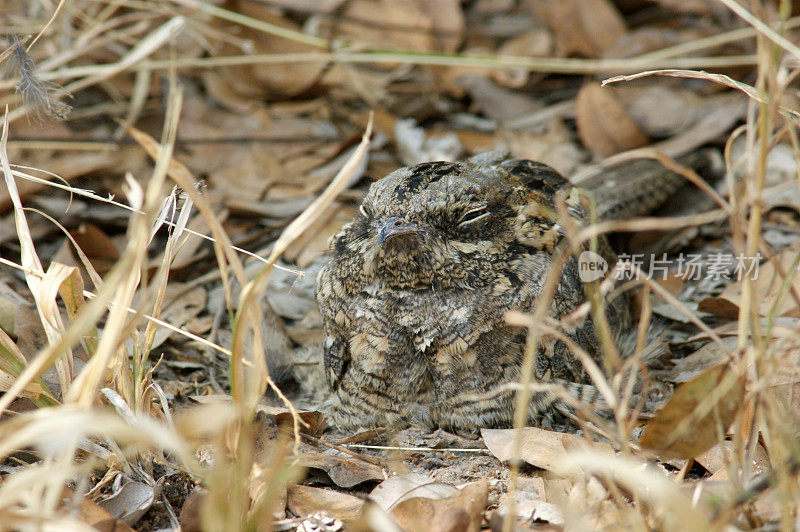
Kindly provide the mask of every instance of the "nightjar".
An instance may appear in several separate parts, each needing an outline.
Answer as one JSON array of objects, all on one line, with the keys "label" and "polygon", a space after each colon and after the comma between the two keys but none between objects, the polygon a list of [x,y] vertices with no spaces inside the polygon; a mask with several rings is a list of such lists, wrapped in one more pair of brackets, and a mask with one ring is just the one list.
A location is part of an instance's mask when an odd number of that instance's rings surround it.
[{"label": "nightjar", "polygon": [[[588,220],[586,201],[579,201],[571,184],[549,166],[527,160],[508,159],[498,152],[486,153],[463,162],[431,162],[397,170],[372,184],[356,218],[329,239],[329,261],[317,277],[316,292],[324,323],[324,371],[332,393],[332,419],[339,427],[416,425],[454,429],[511,426],[515,393],[508,391],[483,400],[474,399],[518,380],[527,332],[507,324],[504,317],[509,309],[532,311],[555,255],[568,252],[565,233],[556,216],[556,194],[564,196],[572,221],[583,226]],[[623,186],[602,181],[592,186],[601,215],[612,218],[635,215],[652,208],[679,187],[681,176],[662,177],[660,182],[637,177]],[[563,341],[544,336],[536,351],[535,380],[586,383],[585,370]],[[569,314],[586,300],[575,257],[570,256],[564,263],[549,312],[555,319]],[[599,341],[590,318],[564,332],[573,342],[599,361]],[[605,305],[612,333],[618,335],[631,327],[625,295]],[[530,405],[530,422],[538,422],[554,399],[549,394],[536,393]],[[598,249],[610,263],[616,259],[602,238]]]}]

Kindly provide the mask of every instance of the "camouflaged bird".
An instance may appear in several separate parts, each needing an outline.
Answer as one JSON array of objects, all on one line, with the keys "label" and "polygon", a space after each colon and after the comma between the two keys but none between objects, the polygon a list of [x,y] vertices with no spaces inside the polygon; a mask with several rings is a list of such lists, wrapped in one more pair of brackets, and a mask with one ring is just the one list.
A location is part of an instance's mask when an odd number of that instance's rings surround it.
[{"label": "camouflaged bird", "polygon": [[[557,217],[556,197],[561,194],[572,222],[582,227],[588,220],[586,201],[579,200],[571,184],[549,166],[526,160],[508,159],[494,151],[463,162],[433,162],[400,169],[373,183],[361,206],[359,215],[329,240],[329,263],[321,270],[316,283],[317,298],[324,320],[324,369],[332,394],[332,419],[340,428],[416,425],[456,429],[511,426],[515,393],[507,391],[486,399],[487,393],[519,380],[526,339],[526,330],[506,324],[505,315],[510,309],[532,312],[555,255],[568,253],[565,232]],[[664,177],[664,171],[634,173],[621,194],[619,185],[603,179],[591,186],[601,215],[607,219],[636,215],[653,208],[681,185],[681,176]],[[536,352],[535,380],[582,383],[587,381],[583,367],[563,341],[543,335]],[[563,266],[549,313],[557,319],[570,313],[586,301],[576,258],[570,255]],[[591,318],[562,331],[582,349],[599,361],[600,345]],[[632,327],[624,295],[606,305],[608,321],[615,337]],[[540,420],[554,400],[550,394],[536,393],[530,404],[530,422]],[[616,259],[602,239],[601,254],[612,264]]]}]

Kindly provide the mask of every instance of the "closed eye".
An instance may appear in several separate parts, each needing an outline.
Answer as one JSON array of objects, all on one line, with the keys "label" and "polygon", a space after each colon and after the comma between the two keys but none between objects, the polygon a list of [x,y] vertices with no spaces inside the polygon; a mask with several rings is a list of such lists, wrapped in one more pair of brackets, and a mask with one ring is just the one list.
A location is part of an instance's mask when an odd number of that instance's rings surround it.
[{"label": "closed eye", "polygon": [[461,226],[470,224],[484,218],[490,214],[486,206],[481,206],[472,209],[466,212],[462,217],[459,222]]}]

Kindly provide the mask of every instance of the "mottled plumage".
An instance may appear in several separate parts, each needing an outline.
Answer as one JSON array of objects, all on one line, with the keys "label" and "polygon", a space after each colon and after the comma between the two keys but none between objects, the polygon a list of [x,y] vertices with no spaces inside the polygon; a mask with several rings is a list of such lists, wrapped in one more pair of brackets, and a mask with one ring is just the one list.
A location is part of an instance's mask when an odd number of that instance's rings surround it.
[{"label": "mottled plumage", "polygon": [[[513,392],[477,402],[474,398],[507,383],[518,382],[526,331],[506,324],[504,316],[509,309],[532,311],[555,254],[567,253],[563,228],[556,220],[555,195],[564,194],[573,223],[586,224],[587,211],[567,180],[545,165],[525,160],[507,160],[493,152],[459,163],[435,162],[400,169],[373,183],[356,218],[329,241],[330,260],[317,278],[317,297],[324,320],[324,366],[332,393],[333,421],[341,427],[414,424],[459,429],[510,426],[513,415]],[[584,369],[562,341],[544,337],[538,347],[535,373],[537,381],[563,380],[578,383],[586,381]],[[585,301],[584,288],[579,279],[577,259],[567,259],[550,309],[553,317],[565,316]],[[599,358],[599,343],[590,319],[564,332],[592,356]],[[608,306],[608,316],[614,335],[630,327],[623,296]],[[547,394],[535,394],[529,408],[534,422],[553,400]]]}]

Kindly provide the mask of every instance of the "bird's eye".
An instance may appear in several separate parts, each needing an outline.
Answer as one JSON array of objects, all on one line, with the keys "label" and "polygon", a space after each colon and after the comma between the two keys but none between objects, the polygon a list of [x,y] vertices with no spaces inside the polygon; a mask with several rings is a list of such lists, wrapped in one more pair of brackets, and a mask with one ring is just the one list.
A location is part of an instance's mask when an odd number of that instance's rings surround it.
[{"label": "bird's eye", "polygon": [[362,215],[367,218],[369,217],[369,215],[364,205],[360,205],[359,210]]},{"label": "bird's eye", "polygon": [[472,209],[468,211],[464,214],[459,222],[459,225],[466,225],[472,223],[489,215],[489,211],[488,211],[486,206],[481,206]]}]

